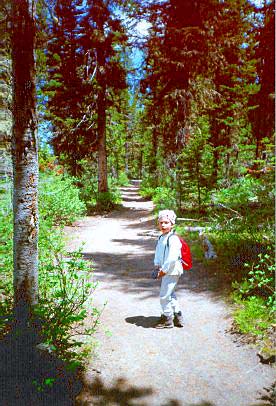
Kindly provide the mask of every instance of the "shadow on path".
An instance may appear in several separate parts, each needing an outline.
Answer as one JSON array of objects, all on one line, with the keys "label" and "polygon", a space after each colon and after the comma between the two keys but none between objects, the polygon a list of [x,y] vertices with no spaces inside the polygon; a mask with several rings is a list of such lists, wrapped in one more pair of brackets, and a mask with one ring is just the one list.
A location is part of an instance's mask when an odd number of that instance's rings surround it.
[{"label": "shadow on path", "polygon": [[160,319],[159,317],[151,316],[147,317],[143,316],[132,316],[134,317],[129,317],[125,319],[126,322],[132,324],[134,324],[139,327],[150,328],[155,328],[158,323]]},{"label": "shadow on path", "polygon": [[[153,391],[151,388],[145,388],[130,386],[124,378],[119,378],[109,387],[105,386],[101,379],[97,377],[93,380],[91,384],[85,385],[84,390],[81,395],[77,398],[76,402],[76,406],[83,406],[87,405],[100,406],[117,405],[132,406],[138,403],[134,402],[146,396],[152,395]],[[147,406],[147,403],[142,403],[141,404],[139,400],[139,405]]]},{"label": "shadow on path", "polygon": [[33,333],[30,329],[19,329],[17,328],[5,336],[0,342],[0,406],[50,406],[54,405],[63,406],[73,406],[76,395],[81,391],[82,385],[77,373],[67,371],[65,363],[46,351],[42,351],[37,348],[37,335]]},{"label": "shadow on path", "polygon": [[[160,281],[151,279],[150,275],[153,268],[153,258],[154,254],[142,249],[150,246],[154,247],[151,241],[147,241],[143,239],[135,240],[115,240],[126,246],[133,244],[134,248],[141,247],[141,253],[137,252],[129,253],[105,253],[99,252],[82,254],[84,258],[92,261],[96,276],[99,280],[103,277],[117,283],[118,289],[125,293],[137,293],[138,295],[143,292],[142,300],[152,297],[156,297],[160,285]],[[215,301],[220,300],[225,297],[227,286],[224,281],[219,277],[208,274],[202,265],[198,262],[194,260],[194,266],[192,270],[184,273],[178,282],[177,291],[186,290],[196,293],[207,293],[210,298]]]},{"label": "shadow on path", "polygon": [[[155,392],[153,388],[149,386],[145,387],[130,385],[126,379],[122,377],[118,378],[109,385],[105,385],[100,377],[96,376],[90,383],[84,383],[83,390],[76,398],[74,406],[116,406],[114,405],[123,406],[152,406],[154,400]],[[194,403],[180,401],[176,399],[169,399],[164,402],[160,403],[160,406],[220,406],[220,404],[204,400]],[[257,401],[249,405],[252,406],[271,406],[275,405],[272,397],[260,394]],[[145,400],[141,399],[149,396],[152,399]],[[54,403],[54,405],[64,405],[62,403]],[[100,370],[96,372],[100,375]],[[183,387],[183,392],[185,392],[185,387]]]},{"label": "shadow on path", "polygon": [[[154,390],[150,387],[131,386],[125,378],[119,378],[108,387],[104,385],[102,380],[98,377],[96,377],[91,384],[87,384],[84,388],[84,390],[80,396],[76,400],[75,406],[87,406],[91,405],[96,406],[112,406],[116,405],[125,406],[151,406],[153,401],[141,401],[142,397],[152,396],[154,397]],[[203,401],[199,403],[182,403],[175,399],[170,399],[164,403],[162,402],[159,406],[216,406],[215,404],[207,401]]]}]

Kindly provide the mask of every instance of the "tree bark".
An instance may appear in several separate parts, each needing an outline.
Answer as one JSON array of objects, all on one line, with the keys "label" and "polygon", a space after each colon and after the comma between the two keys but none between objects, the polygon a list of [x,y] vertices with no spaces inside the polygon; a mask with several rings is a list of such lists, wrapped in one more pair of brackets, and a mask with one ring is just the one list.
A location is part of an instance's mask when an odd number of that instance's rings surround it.
[{"label": "tree bark", "polygon": [[12,144],[14,188],[13,197],[14,225],[13,250],[14,270],[14,307],[16,320],[21,321],[29,318],[33,305],[37,302],[38,290],[38,191],[38,155],[35,80],[34,44],[35,38],[34,1],[28,0],[12,0],[12,15],[13,19],[12,32],[12,64],[13,86],[13,119]]},{"label": "tree bark", "polygon": [[218,177],[218,169],[219,165],[218,164],[219,156],[219,152],[216,147],[214,147],[213,154],[213,167],[212,180],[212,184],[215,185],[216,185]]},{"label": "tree bark", "polygon": [[108,191],[107,170],[107,163],[106,140],[106,90],[105,67],[105,58],[103,49],[98,49],[97,55],[99,67],[98,72],[98,77],[97,77],[100,88],[98,92],[97,110],[98,116],[97,120],[98,126],[98,192],[100,193]]},{"label": "tree bark", "polygon": [[153,114],[153,127],[152,131],[151,148],[151,155],[150,168],[150,172],[153,176],[152,182],[154,187],[157,187],[158,183],[157,170],[157,162],[158,142],[157,123],[157,122],[155,114]]}]

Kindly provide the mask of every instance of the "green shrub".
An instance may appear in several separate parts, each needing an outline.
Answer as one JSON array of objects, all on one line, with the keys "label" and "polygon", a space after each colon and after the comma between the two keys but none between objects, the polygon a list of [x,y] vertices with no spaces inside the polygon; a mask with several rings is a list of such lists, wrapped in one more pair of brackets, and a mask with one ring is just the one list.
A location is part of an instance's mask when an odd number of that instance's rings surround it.
[{"label": "green shrub", "polygon": [[145,186],[140,188],[140,192],[141,196],[149,199],[152,199],[154,195],[155,189],[155,188],[149,186],[147,187]]},{"label": "green shrub", "polygon": [[156,186],[155,188],[154,183],[155,185],[154,179],[150,176],[148,175],[147,177],[143,178],[141,183],[140,186],[139,192],[143,197],[151,199],[154,195]]},{"label": "green shrub", "polygon": [[268,246],[266,254],[260,253],[258,256],[257,260],[250,263],[245,263],[244,266],[248,273],[246,279],[243,279],[240,283],[236,282],[233,284],[236,294],[239,294],[241,298],[249,296],[256,295],[261,296],[264,300],[267,306],[273,308],[275,304],[275,269],[274,256],[274,252],[273,248]]},{"label": "green shrub", "polygon": [[11,204],[10,200],[10,196],[2,194],[0,200],[0,315],[4,318],[0,318],[0,330],[3,323],[7,322],[6,321],[5,317],[11,314],[12,305],[13,289],[12,277],[13,263],[13,258],[12,254],[13,250],[13,221]]},{"label": "green shrub", "polygon": [[[250,211],[247,206],[251,206],[256,216],[256,209],[262,209],[261,217],[263,217],[263,210],[267,208],[271,215],[273,215],[274,209],[274,180],[269,176],[258,179],[253,178],[249,175],[233,180],[231,185],[227,188],[222,188],[218,191],[212,192],[212,199],[215,204],[223,204],[230,208],[242,208],[242,214],[250,215]],[[233,211],[232,216],[233,218]]]},{"label": "green shrub", "polygon": [[163,187],[158,187],[154,190],[154,194],[152,198],[152,199],[158,210],[167,209],[176,210],[177,208],[176,196],[175,191],[169,188]]},{"label": "green shrub", "polygon": [[219,258],[223,265],[233,272],[233,279],[241,277],[235,273],[240,271],[242,275],[247,273],[244,267],[245,263],[259,262],[258,255],[267,253],[270,245],[274,240],[274,199],[271,190],[272,185],[269,177],[261,180],[247,176],[233,181],[231,186],[212,193],[212,200],[214,204],[209,213],[212,218],[211,229],[209,233],[210,238],[214,245]]},{"label": "green shrub", "polygon": [[273,315],[269,312],[263,298],[252,296],[246,300],[239,300],[239,307],[234,313],[234,319],[240,331],[245,334],[249,333],[258,336],[264,336],[266,331],[271,325],[273,322]]},{"label": "green shrub", "polygon": [[129,186],[130,183],[127,175],[125,172],[121,172],[121,174],[120,172],[117,180],[116,178],[116,183],[120,186]]},{"label": "green shrub", "polygon": [[72,178],[61,176],[63,175],[43,175],[40,180],[39,187],[39,207],[40,219],[45,219],[50,218],[53,222],[53,224],[60,225],[69,224],[76,220],[79,216],[83,214],[85,210],[85,204],[80,200],[79,189],[76,187]]},{"label": "green shrub", "polygon": [[[83,260],[80,252],[72,252],[69,257],[66,253],[62,231],[54,225],[58,223],[62,224],[75,219],[81,212],[83,205],[79,200],[77,191],[71,180],[52,175],[44,179],[44,183],[39,187],[43,189],[40,196],[39,263],[39,303],[35,310],[42,320],[42,331],[46,346],[56,352],[62,357],[78,366],[84,355],[84,341],[79,339],[79,334],[91,336],[95,329],[99,319],[99,311],[91,305],[92,293],[96,286],[93,282],[91,264]],[[11,208],[3,198],[0,202],[0,332],[4,327],[12,313],[13,303],[13,263],[12,240],[13,229]],[[91,322],[89,329],[84,327],[84,320],[89,315]]]},{"label": "green shrub", "polygon": [[80,197],[81,201],[85,204],[88,211],[92,208],[96,206],[97,198],[98,181],[97,174],[97,166],[95,161],[91,161],[82,159],[79,163],[81,167],[81,173],[76,181],[77,186],[78,185],[80,193]]},{"label": "green shrub", "polygon": [[[92,304],[93,292],[97,285],[93,281],[91,263],[83,259],[80,251],[72,252],[68,257],[62,247],[58,235],[51,239],[51,249],[43,252],[40,258],[39,281],[39,303],[35,310],[36,315],[40,317],[42,321],[42,335],[45,343],[51,350],[56,352],[61,358],[77,365],[85,356],[85,351],[80,350],[83,346],[85,336],[92,336],[99,321],[100,312]],[[89,327],[84,327],[84,321],[89,316]]]},{"label": "green shrub", "polygon": [[162,177],[162,182],[157,173],[154,177],[153,175],[149,175],[142,180],[139,191],[142,196],[146,198],[152,199],[155,204],[157,209],[170,208],[176,210],[177,206],[176,195],[176,191],[173,186],[172,179],[165,170]]},{"label": "green shrub", "polygon": [[258,201],[258,193],[261,189],[262,185],[260,181],[249,176],[245,176],[234,180],[231,186],[227,188],[223,188],[213,194],[213,199],[215,203],[221,203],[226,205],[232,207],[238,206],[244,204],[248,204],[248,202],[254,202]]},{"label": "green shrub", "polygon": [[82,172],[79,178],[75,180],[79,188],[81,201],[85,204],[88,213],[96,211],[108,211],[113,209],[116,205],[121,203],[121,197],[119,187],[123,184],[128,181],[124,173],[122,173],[118,179],[110,177],[108,179],[108,185],[109,191],[102,193],[98,193],[98,182],[97,169],[95,165],[95,162],[91,162],[83,159],[80,163],[82,170]]},{"label": "green shrub", "polygon": [[100,211],[109,211],[113,209],[119,204],[121,203],[121,196],[119,190],[115,187],[112,191],[106,192],[102,192],[97,194],[97,204],[95,208]]}]

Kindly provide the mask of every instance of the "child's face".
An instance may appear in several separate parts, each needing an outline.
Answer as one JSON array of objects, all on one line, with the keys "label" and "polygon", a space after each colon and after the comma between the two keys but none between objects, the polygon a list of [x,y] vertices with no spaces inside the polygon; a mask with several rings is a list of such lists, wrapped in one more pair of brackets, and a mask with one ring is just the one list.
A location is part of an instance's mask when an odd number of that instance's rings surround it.
[{"label": "child's face", "polygon": [[162,233],[162,234],[166,234],[166,233],[170,232],[173,226],[171,222],[166,218],[162,218],[158,220],[158,224],[159,228]]}]

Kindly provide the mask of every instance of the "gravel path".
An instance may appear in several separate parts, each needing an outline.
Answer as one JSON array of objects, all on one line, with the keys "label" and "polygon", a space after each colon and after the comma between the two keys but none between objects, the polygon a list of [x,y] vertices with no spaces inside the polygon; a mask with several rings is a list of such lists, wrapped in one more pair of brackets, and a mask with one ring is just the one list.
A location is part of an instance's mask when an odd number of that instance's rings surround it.
[{"label": "gravel path", "polygon": [[267,404],[259,400],[263,388],[271,385],[274,377],[274,372],[271,366],[261,364],[254,350],[248,346],[240,346],[233,342],[233,337],[226,332],[231,326],[230,310],[221,297],[220,293],[212,289],[212,284],[200,265],[195,262],[193,271],[182,276],[177,291],[184,315],[185,327],[163,330],[153,328],[160,314],[159,303],[159,282],[150,279],[149,275],[152,265],[157,233],[152,212],[153,208],[152,203],[139,197],[136,186],[122,188],[123,196],[123,208],[105,216],[86,217],[68,230],[73,237],[70,248],[77,247],[83,240],[85,244],[83,250],[84,256],[93,259],[95,266],[95,278],[101,282],[95,293],[94,303],[100,307],[107,303],[101,318],[101,324],[96,337],[99,344],[87,367],[85,378],[85,386],[77,401],[78,406],[90,405],[161,406],[254,406]]}]

